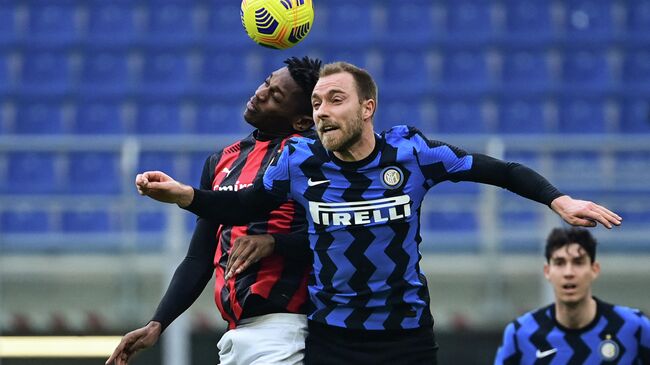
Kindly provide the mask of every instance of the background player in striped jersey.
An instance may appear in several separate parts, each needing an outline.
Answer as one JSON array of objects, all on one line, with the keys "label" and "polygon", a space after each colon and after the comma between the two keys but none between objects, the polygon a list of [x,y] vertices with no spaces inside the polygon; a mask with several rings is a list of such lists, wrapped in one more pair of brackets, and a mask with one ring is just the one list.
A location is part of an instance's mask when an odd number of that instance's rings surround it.
[{"label": "background player in striped jersey", "polygon": [[231,192],[195,190],[157,172],[147,172],[136,177],[136,185],[139,192],[160,201],[175,203],[205,217],[246,221],[255,215],[255,210],[265,211],[290,197],[305,208],[313,259],[314,279],[309,286],[310,298],[316,308],[309,315],[305,362],[309,364],[435,364],[437,353],[426,279],[419,266],[419,214],[421,204],[428,190],[443,181],[473,181],[501,186],[529,199],[548,205],[566,221],[576,225],[594,226],[597,221],[609,228],[620,223],[620,217],[600,205],[564,196],[539,174],[520,164],[501,161],[481,154],[469,154],[454,146],[428,139],[412,127],[398,126],[380,134],[374,133],[373,118],[377,104],[377,91],[374,79],[365,71],[347,63],[336,63],[324,66],[312,95],[313,115],[319,137],[316,141],[304,139],[291,139],[282,153],[267,170],[261,185],[235,193]]},{"label": "background player in striped jersey", "polygon": [[[286,241],[297,240],[299,244],[306,245],[304,231],[304,212],[297,211],[294,202],[288,202],[275,209],[266,219],[241,226],[220,225],[199,217],[186,257],[177,269],[168,289],[151,321],[145,326],[126,334],[106,363],[126,364],[135,352],[153,345],[166,327],[195,301],[215,271],[215,301],[224,320],[228,322],[229,330],[218,343],[221,364],[298,364],[302,362],[306,329],[307,277],[311,267],[311,256],[301,257],[295,255],[275,253],[261,260],[236,276],[225,278],[224,271],[233,247],[254,247],[266,256],[272,253],[275,242],[276,251],[281,251]],[[205,162],[201,183],[202,189],[238,191],[240,187],[250,186],[262,176],[271,159],[277,154],[287,137],[299,133],[313,135],[310,95],[317,80],[321,61],[305,57],[286,59],[287,66],[272,73],[256,91],[247,104],[243,118],[256,129],[250,135],[212,155]]]},{"label": "background player in striped jersey", "polygon": [[550,234],[546,242],[545,254],[547,262],[544,266],[544,275],[552,285],[555,297],[555,303],[540,309],[526,313],[508,325],[504,332],[503,343],[497,352],[495,363],[499,365],[522,364],[548,364],[567,365],[612,363],[630,365],[650,364],[650,320],[638,310],[606,303],[592,296],[592,283],[599,276],[600,266],[596,259],[596,241],[588,230],[577,228],[556,228]]}]

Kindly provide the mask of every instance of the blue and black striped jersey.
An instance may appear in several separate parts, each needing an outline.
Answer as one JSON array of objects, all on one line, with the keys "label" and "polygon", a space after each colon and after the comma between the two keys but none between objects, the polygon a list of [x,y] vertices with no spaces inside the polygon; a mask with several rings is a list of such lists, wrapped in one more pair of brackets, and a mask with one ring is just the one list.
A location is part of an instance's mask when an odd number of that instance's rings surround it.
[{"label": "blue and black striped jersey", "polygon": [[508,325],[504,331],[503,342],[496,355],[494,365],[529,364],[571,365],[596,364],[641,365],[650,364],[650,320],[638,310],[622,306],[608,304],[597,299],[597,312],[593,321],[583,329],[567,329],[556,321],[554,304],[525,314]]},{"label": "blue and black striped jersey", "polygon": [[308,289],[316,308],[309,318],[333,326],[361,329],[391,329],[414,328],[432,324],[426,280],[418,264],[420,258],[419,209],[427,190],[437,183],[448,179],[453,173],[470,169],[473,158],[457,148],[441,143],[430,142],[415,130],[400,125],[379,136],[373,153],[363,160],[351,163],[339,160],[324,149],[318,140],[299,139],[288,145],[278,159],[268,168],[264,178],[265,188],[277,196],[290,197],[306,208],[311,248],[314,252],[314,282]]}]

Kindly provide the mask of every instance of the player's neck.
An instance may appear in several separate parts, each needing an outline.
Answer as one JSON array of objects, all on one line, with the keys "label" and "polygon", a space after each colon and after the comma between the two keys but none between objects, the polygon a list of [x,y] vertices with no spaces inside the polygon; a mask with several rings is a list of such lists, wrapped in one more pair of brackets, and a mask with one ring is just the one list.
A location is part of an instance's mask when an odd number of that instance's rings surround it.
[{"label": "player's neck", "polygon": [[593,321],[597,312],[597,304],[594,298],[590,295],[583,300],[577,303],[567,304],[556,301],[555,308],[556,321],[563,326],[570,329],[580,329],[585,327]]},{"label": "player's neck", "polygon": [[283,138],[292,134],[296,132],[288,131],[263,131],[259,129],[258,129],[255,134],[254,136],[256,140],[261,141],[269,141],[278,138]]},{"label": "player's neck", "polygon": [[342,161],[353,162],[362,160],[370,155],[373,151],[375,147],[376,140],[373,128],[368,128],[363,131],[360,139],[355,143],[353,145],[342,151],[334,151],[333,153],[336,157]]}]

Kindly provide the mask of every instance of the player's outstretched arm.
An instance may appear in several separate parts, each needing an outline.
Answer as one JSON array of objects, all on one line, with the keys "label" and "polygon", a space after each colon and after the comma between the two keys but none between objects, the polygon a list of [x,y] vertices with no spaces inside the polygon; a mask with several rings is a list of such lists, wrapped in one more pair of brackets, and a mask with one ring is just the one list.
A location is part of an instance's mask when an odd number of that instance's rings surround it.
[{"label": "player's outstretched arm", "polygon": [[125,335],[124,336],[116,348],[113,353],[105,363],[105,365],[127,365],[132,356],[139,351],[153,346],[157,341],[161,333],[161,324],[152,320],[145,326],[130,332]]},{"label": "player's outstretched arm", "polygon": [[593,202],[574,199],[567,195],[565,195],[554,199],[551,203],[551,208],[566,222],[574,226],[593,227],[599,223],[610,229],[621,224],[622,220],[620,216],[606,208]]}]

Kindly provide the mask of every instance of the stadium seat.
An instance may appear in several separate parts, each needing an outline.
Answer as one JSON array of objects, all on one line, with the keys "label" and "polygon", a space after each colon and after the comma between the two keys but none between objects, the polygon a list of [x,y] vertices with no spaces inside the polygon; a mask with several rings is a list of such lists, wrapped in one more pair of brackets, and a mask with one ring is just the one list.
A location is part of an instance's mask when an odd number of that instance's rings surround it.
[{"label": "stadium seat", "polygon": [[28,17],[27,36],[29,41],[33,44],[36,42],[51,46],[55,44],[65,44],[70,43],[78,39],[78,29],[79,21],[77,9],[74,1],[65,1],[32,1],[28,2]]},{"label": "stadium seat", "polygon": [[548,55],[545,50],[537,49],[530,50],[526,49],[510,49],[503,52],[503,61],[501,74],[503,84],[505,90],[514,94],[521,95],[522,92],[533,92],[547,89],[551,83],[551,73]]},{"label": "stadium seat", "polygon": [[613,2],[610,0],[601,0],[597,1],[587,0],[570,0],[565,2],[565,23],[567,27],[567,33],[570,38],[584,42],[593,42],[601,40],[605,40],[612,36],[614,31],[613,8]]},{"label": "stadium seat", "polygon": [[4,2],[0,6],[0,45],[7,45],[12,43],[17,40],[19,36],[16,25],[17,13],[17,6],[13,4]]},{"label": "stadium seat", "polygon": [[539,154],[535,152],[519,151],[506,151],[505,155],[502,159],[506,161],[516,162],[522,164],[526,166],[534,169],[537,171],[541,171],[542,168],[541,161]]},{"label": "stadium seat", "polygon": [[607,124],[605,114],[605,108],[604,103],[600,100],[570,99],[564,99],[560,105],[558,127],[558,132],[577,133],[583,134],[604,133],[607,131]]},{"label": "stadium seat", "polygon": [[[231,52],[224,49],[214,49],[206,51],[203,55],[201,64],[198,74],[198,78],[201,92],[207,97],[214,96],[223,97],[241,102],[247,100],[268,75],[268,70],[262,71],[262,66],[254,67],[245,54],[238,52]],[[283,66],[284,65],[281,60],[273,70]],[[286,53],[281,57],[287,58]]]},{"label": "stadium seat", "polygon": [[0,94],[3,94],[9,90],[11,83],[10,65],[9,56],[10,58],[9,52],[0,49]]},{"label": "stadium seat", "polygon": [[447,29],[451,41],[476,42],[480,42],[486,40],[488,36],[492,34],[491,3],[486,1],[456,0],[444,0],[447,12]]},{"label": "stadium seat", "polygon": [[60,134],[66,132],[65,125],[67,114],[64,110],[64,106],[61,102],[55,101],[44,101],[40,103],[35,102],[21,101],[17,104],[16,113],[16,120],[14,132],[18,134]]},{"label": "stadium seat", "polygon": [[244,121],[243,116],[246,99],[240,103],[203,103],[198,105],[196,111],[196,115],[194,123],[194,132],[200,134],[236,133],[245,133],[252,128]]},{"label": "stadium seat", "polygon": [[208,45],[231,50],[251,45],[251,42],[242,26],[240,12],[240,2],[208,2],[209,6],[208,23],[207,31],[204,32],[205,38],[204,43]]},{"label": "stadium seat", "polygon": [[132,77],[129,71],[129,57],[127,53],[123,51],[117,52],[108,52],[87,48],[85,56],[82,61],[81,80],[79,87],[80,91],[85,95],[100,95],[121,94],[125,93],[132,84]]},{"label": "stadium seat", "polygon": [[[317,39],[328,44],[335,44],[339,46],[366,45],[375,41],[374,35],[376,34],[377,27],[374,9],[372,4],[363,2],[347,2],[327,5],[327,8],[323,8],[317,16],[324,22],[318,25],[320,32],[313,35]],[[319,38],[318,34],[323,34]]]},{"label": "stadium seat", "polygon": [[124,106],[118,101],[97,99],[93,100],[84,100],[84,101],[77,105],[76,119],[74,125],[73,132],[79,134],[89,134],[102,135],[123,134],[127,131],[125,117]]},{"label": "stadium seat", "polygon": [[[207,158],[214,153],[219,149],[225,147],[225,145],[221,145],[219,146],[215,146],[214,150],[194,152],[189,155],[189,168],[187,181],[194,186],[199,186],[201,182],[202,173]],[[245,136],[243,133],[241,137]],[[231,141],[234,142],[234,139]]]},{"label": "stadium seat", "polygon": [[646,1],[628,1],[624,3],[627,11],[626,17],[628,23],[626,24],[628,33],[626,37],[633,40],[646,40],[650,39],[650,3]]},{"label": "stadium seat", "polygon": [[181,171],[179,171],[176,155],[174,152],[162,151],[144,151],[140,153],[137,169],[139,171],[161,171],[173,177],[180,176],[176,179],[181,179]]},{"label": "stadium seat", "polygon": [[431,212],[426,217],[426,226],[431,229],[438,231],[476,231],[478,228],[478,220],[476,216],[473,212]]},{"label": "stadium seat", "polygon": [[427,2],[411,2],[390,1],[386,3],[386,27],[382,38],[389,41],[391,46],[395,46],[404,47],[409,45],[422,46],[434,39],[436,30],[432,4]]},{"label": "stadium seat", "polygon": [[175,134],[184,133],[183,122],[181,115],[180,105],[176,102],[160,100],[155,101],[143,101],[139,103],[136,120],[135,131],[140,134]]},{"label": "stadium seat", "polygon": [[627,87],[634,86],[636,90],[643,90],[646,94],[650,95],[650,52],[647,47],[639,48],[627,49],[624,55],[623,70],[623,80]]},{"label": "stadium seat", "polygon": [[167,222],[166,221],[166,215],[162,212],[141,212],[137,214],[137,228],[139,232],[151,233],[154,232],[162,232],[165,230]]},{"label": "stadium seat", "polygon": [[551,17],[551,3],[549,2],[530,0],[507,0],[504,2],[505,10],[505,37],[510,40],[519,40],[524,41],[529,45],[533,43],[539,43],[548,40],[553,31],[553,27]]},{"label": "stadium seat", "polygon": [[31,210],[11,210],[5,211],[0,215],[0,233],[43,233],[48,232],[50,228],[49,225],[48,212],[40,210],[33,211]]},{"label": "stadium seat", "polygon": [[568,89],[574,89],[574,85],[582,91],[588,89],[592,90],[595,88],[601,89],[606,87],[611,84],[612,76],[605,51],[584,49],[580,50],[572,49],[564,53],[562,72],[563,88]]},{"label": "stadium seat", "polygon": [[105,233],[116,229],[118,222],[106,211],[102,210],[100,211],[64,211],[61,216],[61,225],[63,233]]},{"label": "stadium seat", "polygon": [[478,93],[488,85],[490,78],[488,71],[486,56],[482,50],[473,50],[449,50],[444,53],[442,68],[442,78],[444,91],[462,91],[474,93]]},{"label": "stadium seat", "polygon": [[639,98],[631,98],[626,100],[622,103],[620,108],[621,114],[619,131],[625,133],[631,133],[635,134],[642,133],[650,133],[650,100]]},{"label": "stadium seat", "polygon": [[380,90],[390,90],[390,94],[396,94],[406,98],[409,95],[419,95],[431,89],[434,77],[432,67],[428,61],[426,52],[413,52],[407,51],[399,52],[395,51],[389,52],[386,49],[382,55],[383,61],[382,73],[377,82],[380,86]]},{"label": "stadium seat", "polygon": [[194,18],[194,8],[185,2],[169,3],[155,1],[151,1],[148,5],[149,22],[148,23],[147,42],[153,45],[173,44],[178,45],[195,39],[198,34]]},{"label": "stadium seat", "polygon": [[38,95],[44,95],[61,94],[69,90],[73,79],[72,72],[72,68],[69,55],[67,51],[53,50],[27,50],[22,53],[22,65],[20,79],[20,89],[26,93],[32,93]]},{"label": "stadium seat", "polygon": [[[423,122],[418,103],[401,101],[387,101],[380,104],[381,105],[376,114],[374,125],[377,132],[387,130],[396,125],[409,125],[414,126],[421,130],[432,130],[431,126],[426,126],[424,120]],[[431,124],[432,120],[428,122]]]},{"label": "stadium seat", "polygon": [[516,133],[520,134],[537,133],[542,133],[547,132],[544,109],[544,102],[540,100],[510,99],[508,100],[503,100],[499,105],[498,130],[501,133]]},{"label": "stadium seat", "polygon": [[119,153],[111,152],[73,152],[68,155],[69,161],[68,186],[67,193],[74,194],[116,194],[122,190],[122,183],[120,169],[120,160]]},{"label": "stadium seat", "polygon": [[61,177],[57,156],[47,152],[12,152],[7,154],[8,159],[7,176],[7,181],[6,185],[9,193],[30,194],[59,193],[61,188]]},{"label": "stadium seat", "polygon": [[88,19],[88,38],[91,44],[95,45],[112,46],[116,45],[121,46],[129,45],[137,40],[141,26],[137,10],[137,2],[109,2],[98,0],[94,0],[89,4]]},{"label": "stadium seat", "polygon": [[187,90],[191,82],[191,69],[189,59],[189,55],[180,50],[150,50],[145,55],[142,70],[141,89],[140,91],[148,95],[163,94],[174,95]]},{"label": "stadium seat", "polygon": [[567,189],[573,189],[582,187],[587,181],[594,185],[598,182],[602,182],[601,166],[602,160],[599,153],[580,151],[566,151],[553,153],[553,168],[552,173],[554,184],[565,187]]},{"label": "stadium seat", "polygon": [[483,133],[487,132],[487,127],[485,119],[483,115],[481,103],[474,100],[452,99],[439,100],[437,107],[438,111],[437,130],[440,133]]}]

